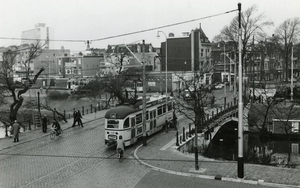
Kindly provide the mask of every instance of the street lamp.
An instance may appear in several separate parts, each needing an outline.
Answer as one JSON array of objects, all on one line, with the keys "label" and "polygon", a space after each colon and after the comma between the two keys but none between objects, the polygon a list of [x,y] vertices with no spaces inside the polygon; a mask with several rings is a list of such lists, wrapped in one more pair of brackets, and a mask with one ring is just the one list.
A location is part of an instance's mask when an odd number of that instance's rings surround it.
[{"label": "street lamp", "polygon": [[[225,51],[226,43],[223,41],[219,42],[222,43],[223,43],[224,47],[223,45],[224,49],[224,53],[223,51],[224,59],[224,74],[225,76],[226,71],[225,56],[226,56]],[[224,76],[223,76],[224,88],[224,107],[226,107],[226,84],[224,80]],[[219,43],[218,46],[219,47],[220,47]]]},{"label": "street lamp", "polygon": [[47,85],[50,86],[50,61],[49,56],[46,56],[46,57],[48,60],[48,81]]},{"label": "street lamp", "polygon": [[293,43],[290,45],[292,45],[291,50],[291,101],[293,101]]},{"label": "street lamp", "polygon": [[167,117],[168,109],[167,104],[168,100],[167,87],[167,35],[162,31],[158,31],[157,34],[158,39],[160,37],[159,33],[163,33],[166,39],[165,46],[165,53],[166,51],[165,55],[166,53],[165,58],[165,73],[166,85],[165,83],[166,87],[165,85],[166,89],[166,109],[165,120],[166,132],[168,132],[168,127],[167,123],[168,119]]}]

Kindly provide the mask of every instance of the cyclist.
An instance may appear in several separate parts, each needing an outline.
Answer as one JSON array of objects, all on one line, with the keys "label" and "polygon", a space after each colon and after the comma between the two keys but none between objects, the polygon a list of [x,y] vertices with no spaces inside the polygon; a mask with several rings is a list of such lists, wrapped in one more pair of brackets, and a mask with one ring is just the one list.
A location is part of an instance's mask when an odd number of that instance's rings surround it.
[{"label": "cyclist", "polygon": [[56,131],[56,135],[57,137],[60,133],[61,135],[61,127],[57,120],[55,119],[54,119],[52,127],[54,127],[54,130]]},{"label": "cyclist", "polygon": [[122,135],[120,135],[118,140],[117,141],[117,145],[116,150],[118,154],[120,149],[121,150],[120,153],[121,157],[123,157],[124,149],[124,140],[122,139]]}]

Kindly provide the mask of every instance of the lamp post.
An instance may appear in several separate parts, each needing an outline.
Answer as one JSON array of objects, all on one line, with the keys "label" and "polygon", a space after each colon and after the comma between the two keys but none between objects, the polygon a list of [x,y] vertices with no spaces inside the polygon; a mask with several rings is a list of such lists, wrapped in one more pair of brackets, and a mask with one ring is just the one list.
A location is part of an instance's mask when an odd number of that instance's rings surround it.
[{"label": "lamp post", "polygon": [[293,43],[290,45],[292,45],[291,50],[291,101],[293,101]]},{"label": "lamp post", "polygon": [[47,85],[50,86],[50,61],[49,56],[46,56],[46,57],[48,60],[48,81]]},{"label": "lamp post", "polygon": [[[223,43],[224,53],[223,51],[224,58],[223,62],[224,60],[224,74],[225,76],[226,71],[225,56],[226,56],[225,51],[226,43],[223,41],[220,42]],[[223,75],[224,89],[224,107],[226,107],[226,84],[224,78],[224,77]],[[220,47],[219,44],[218,46]]]},{"label": "lamp post", "polygon": [[168,100],[167,82],[167,77],[168,79],[167,72],[167,35],[162,31],[158,31],[157,33],[157,37],[160,37],[159,33],[163,33],[163,35],[164,35],[166,39],[165,46],[166,55],[165,56],[165,73],[166,85],[165,83],[166,87],[165,85],[166,89],[166,109],[165,120],[166,132],[168,132],[168,127],[167,123],[168,119],[168,108],[167,104]]}]

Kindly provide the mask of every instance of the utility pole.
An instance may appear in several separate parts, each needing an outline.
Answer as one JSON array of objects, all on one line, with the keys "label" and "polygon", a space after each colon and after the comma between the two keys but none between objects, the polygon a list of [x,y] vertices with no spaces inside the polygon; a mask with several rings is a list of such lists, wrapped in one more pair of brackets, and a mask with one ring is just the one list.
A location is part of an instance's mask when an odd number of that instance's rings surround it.
[{"label": "utility pole", "polygon": [[290,45],[292,45],[291,50],[291,101],[293,101],[293,43]]},{"label": "utility pole", "polygon": [[238,101],[239,99],[238,106],[238,167],[238,177],[240,178],[244,178],[244,170],[243,151],[243,110],[242,91],[242,84],[243,80],[242,69],[241,42],[242,33],[241,26],[241,3],[238,3],[238,7],[239,15],[238,14],[239,22],[239,96]]},{"label": "utility pole", "polygon": [[253,91],[253,97],[252,102],[255,98],[255,82],[254,79],[255,78],[254,74],[255,76],[254,71],[254,64],[255,66],[254,59],[254,51],[253,53],[254,47],[254,34],[253,36],[252,51],[252,62],[251,60],[252,64],[252,77]]},{"label": "utility pole", "polygon": [[143,117],[142,115],[143,119],[143,146],[146,146],[147,142],[146,127],[146,81],[145,76],[146,78],[145,63],[145,40],[143,40],[143,68],[142,66],[143,70],[143,79],[142,77],[143,81]]}]

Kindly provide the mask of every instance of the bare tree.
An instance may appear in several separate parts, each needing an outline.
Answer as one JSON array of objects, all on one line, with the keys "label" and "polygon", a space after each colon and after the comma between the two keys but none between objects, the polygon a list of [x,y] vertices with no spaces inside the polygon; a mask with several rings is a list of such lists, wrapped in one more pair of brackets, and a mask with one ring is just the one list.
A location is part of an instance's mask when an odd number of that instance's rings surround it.
[{"label": "bare tree", "polygon": [[[30,76],[30,62],[41,54],[43,46],[38,42],[36,44],[32,44],[27,47],[16,47],[9,48],[2,52],[2,60],[0,70],[0,76],[1,84],[0,91],[1,95],[5,98],[11,98],[12,102],[9,109],[9,117],[5,116],[1,118],[2,122],[6,125],[6,136],[7,134],[7,126],[12,122],[17,119],[17,115],[18,111],[22,105],[24,100],[22,94],[26,93],[31,86],[31,85],[35,83],[40,74],[45,70],[42,67],[37,74],[32,78]],[[24,77],[26,81],[22,82],[14,79],[15,75],[15,68],[18,64],[22,64],[25,73]]]},{"label": "bare tree", "polygon": [[[125,64],[130,64],[130,62],[133,58],[131,54],[127,48],[125,47],[118,47],[117,45],[113,51],[109,46],[110,52],[114,52],[107,56],[107,60],[114,66],[117,67],[116,71],[113,73],[109,73],[102,79],[102,83],[104,87],[103,91],[106,92],[110,93],[110,97],[108,100],[108,102],[114,97],[118,98],[120,104],[124,104],[128,100],[126,96],[128,95],[125,93],[125,83],[128,79],[128,77],[133,76],[134,71],[135,72],[141,72],[141,68],[136,68],[132,67],[126,68]],[[137,98],[137,91],[135,87],[135,94],[133,98],[132,97],[133,102],[135,102]],[[136,78],[135,82],[138,81]],[[134,76],[138,76],[139,78],[139,75]]]},{"label": "bare tree", "polygon": [[276,43],[280,45],[277,45],[278,51],[280,52],[285,64],[285,75],[286,81],[288,81],[289,67],[291,61],[290,60],[291,58],[292,44],[297,42],[299,41],[300,31],[300,20],[297,16],[296,18],[290,18],[286,20],[276,28],[273,40]]},{"label": "bare tree", "polygon": [[188,78],[183,74],[175,73],[175,74],[183,85],[184,88],[182,92],[185,96],[186,94],[185,100],[182,100],[180,96],[175,95],[174,99],[176,103],[176,110],[178,111],[191,121],[201,130],[204,128],[204,123],[206,116],[205,111],[205,107],[211,106],[211,103],[214,99],[209,85],[205,84],[205,75],[211,73],[213,68],[209,61],[204,61],[203,67],[198,71],[194,71]]},{"label": "bare tree", "polygon": [[[246,55],[248,46],[251,42],[251,39],[253,35],[259,42],[260,40],[266,36],[265,31],[264,33],[264,28],[273,25],[273,22],[269,21],[266,21],[264,14],[255,15],[258,10],[256,6],[254,5],[242,12],[241,18],[242,38],[241,37],[242,43],[242,62],[244,65],[244,59]],[[231,21],[230,25],[226,26],[221,30],[220,34],[214,37],[214,40],[217,41],[223,40],[226,41],[231,41],[235,42],[236,46],[235,49],[238,49],[238,37],[239,25],[238,16]]]}]

